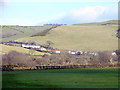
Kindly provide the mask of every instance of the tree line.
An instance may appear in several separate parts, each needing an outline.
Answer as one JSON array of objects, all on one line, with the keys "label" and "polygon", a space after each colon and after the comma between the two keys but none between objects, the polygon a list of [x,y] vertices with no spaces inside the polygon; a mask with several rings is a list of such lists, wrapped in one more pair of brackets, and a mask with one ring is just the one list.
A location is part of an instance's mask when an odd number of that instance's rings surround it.
[{"label": "tree line", "polygon": [[45,54],[42,56],[38,58],[38,56],[28,55],[14,51],[9,52],[8,54],[4,54],[2,57],[2,65],[14,65],[14,67],[28,67],[43,66],[62,66],[77,65],[91,65],[105,67],[111,65],[119,64],[118,63],[118,58],[117,56],[113,56],[110,54],[111,53],[107,51],[101,52],[100,51],[98,56],[88,55],[79,55],[63,54],[55,54],[49,55]]}]

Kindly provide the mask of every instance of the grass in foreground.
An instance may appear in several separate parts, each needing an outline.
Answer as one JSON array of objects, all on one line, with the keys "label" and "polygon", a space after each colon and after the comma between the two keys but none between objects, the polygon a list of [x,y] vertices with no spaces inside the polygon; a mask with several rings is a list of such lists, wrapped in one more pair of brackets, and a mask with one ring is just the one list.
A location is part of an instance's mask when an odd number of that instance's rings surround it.
[{"label": "grass in foreground", "polygon": [[60,69],[48,70],[24,71],[17,71],[5,72],[1,73],[3,74],[3,88],[118,88],[118,68],[89,68],[91,69],[85,68],[87,69]]}]

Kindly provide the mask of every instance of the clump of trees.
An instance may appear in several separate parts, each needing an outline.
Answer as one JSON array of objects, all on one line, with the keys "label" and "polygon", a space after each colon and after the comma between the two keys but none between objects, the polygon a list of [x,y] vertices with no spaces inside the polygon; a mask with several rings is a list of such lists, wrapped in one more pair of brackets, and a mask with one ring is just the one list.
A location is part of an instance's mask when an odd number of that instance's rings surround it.
[{"label": "clump of trees", "polygon": [[99,52],[99,61],[100,65],[106,66],[110,64],[111,63],[110,59],[111,61],[112,56],[110,52],[106,51],[102,52]]},{"label": "clump of trees", "polygon": [[99,52],[97,56],[91,55],[79,55],[63,54],[58,54],[46,55],[46,54],[41,57],[42,58],[33,57],[32,55],[28,55],[14,51],[13,51],[9,52],[9,53],[2,56],[2,65],[15,65],[19,67],[24,66],[30,66],[43,65],[47,65],[45,66],[50,65],[54,66],[59,65],[93,65],[97,67],[98,66],[102,66],[102,67],[111,65],[112,64],[116,64],[113,62],[117,61],[117,56],[112,56],[110,52],[106,51],[102,52]]},{"label": "clump of trees", "polygon": [[108,66],[112,64],[116,64],[115,63],[117,60],[117,56],[112,56],[110,52],[106,51],[102,52],[99,52],[97,56],[91,55],[78,55],[64,54],[53,54],[49,56],[45,56],[42,58],[36,60],[37,64],[42,65],[92,65],[97,67],[98,66],[105,67],[103,66]]},{"label": "clump of trees", "polygon": [[15,51],[13,51],[9,52],[9,53],[2,56],[2,65],[14,65],[18,66],[18,67],[27,65],[28,66],[34,66],[37,64],[34,62],[34,58],[31,57],[33,56],[22,54],[24,53],[20,53]]}]

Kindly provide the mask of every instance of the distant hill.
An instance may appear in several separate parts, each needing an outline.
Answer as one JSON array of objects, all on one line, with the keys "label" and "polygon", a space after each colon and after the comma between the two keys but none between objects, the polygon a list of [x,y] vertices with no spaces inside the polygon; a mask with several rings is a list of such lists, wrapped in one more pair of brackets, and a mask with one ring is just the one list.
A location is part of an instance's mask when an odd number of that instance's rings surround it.
[{"label": "distant hill", "polygon": [[[29,41],[33,42],[33,41],[39,44],[45,44],[48,40],[54,43],[52,46],[54,48],[69,50],[74,50],[91,51],[95,51],[112,50],[116,50],[118,47],[118,39],[116,37],[116,31],[118,28],[117,22],[116,20],[112,20],[110,21],[95,23],[80,24],[72,25],[68,25],[60,26],[49,31],[49,32],[50,33],[45,36],[28,37],[24,37],[16,39],[16,41],[24,41],[28,42]],[[105,24],[107,25],[102,25]]]},{"label": "distant hill", "polygon": [[39,33],[43,31],[52,27],[54,26],[2,26],[2,33],[0,33],[2,36],[2,40],[4,41],[8,41],[17,39],[25,37],[29,37],[33,35],[34,34]]},{"label": "distant hill", "polygon": [[99,22],[91,23],[87,23],[77,24],[73,24],[76,25],[118,25],[118,20],[110,20],[109,21]]}]

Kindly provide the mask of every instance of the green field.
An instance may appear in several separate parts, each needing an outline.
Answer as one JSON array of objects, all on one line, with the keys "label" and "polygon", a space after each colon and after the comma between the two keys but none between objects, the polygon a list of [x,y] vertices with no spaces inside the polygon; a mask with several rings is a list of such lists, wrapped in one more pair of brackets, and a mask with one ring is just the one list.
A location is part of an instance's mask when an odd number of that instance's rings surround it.
[{"label": "green field", "polygon": [[90,68],[82,69],[78,68],[80,69],[63,69],[45,70],[40,70],[22,71],[15,71],[3,72],[2,74],[3,88],[118,88],[118,68]]}]

